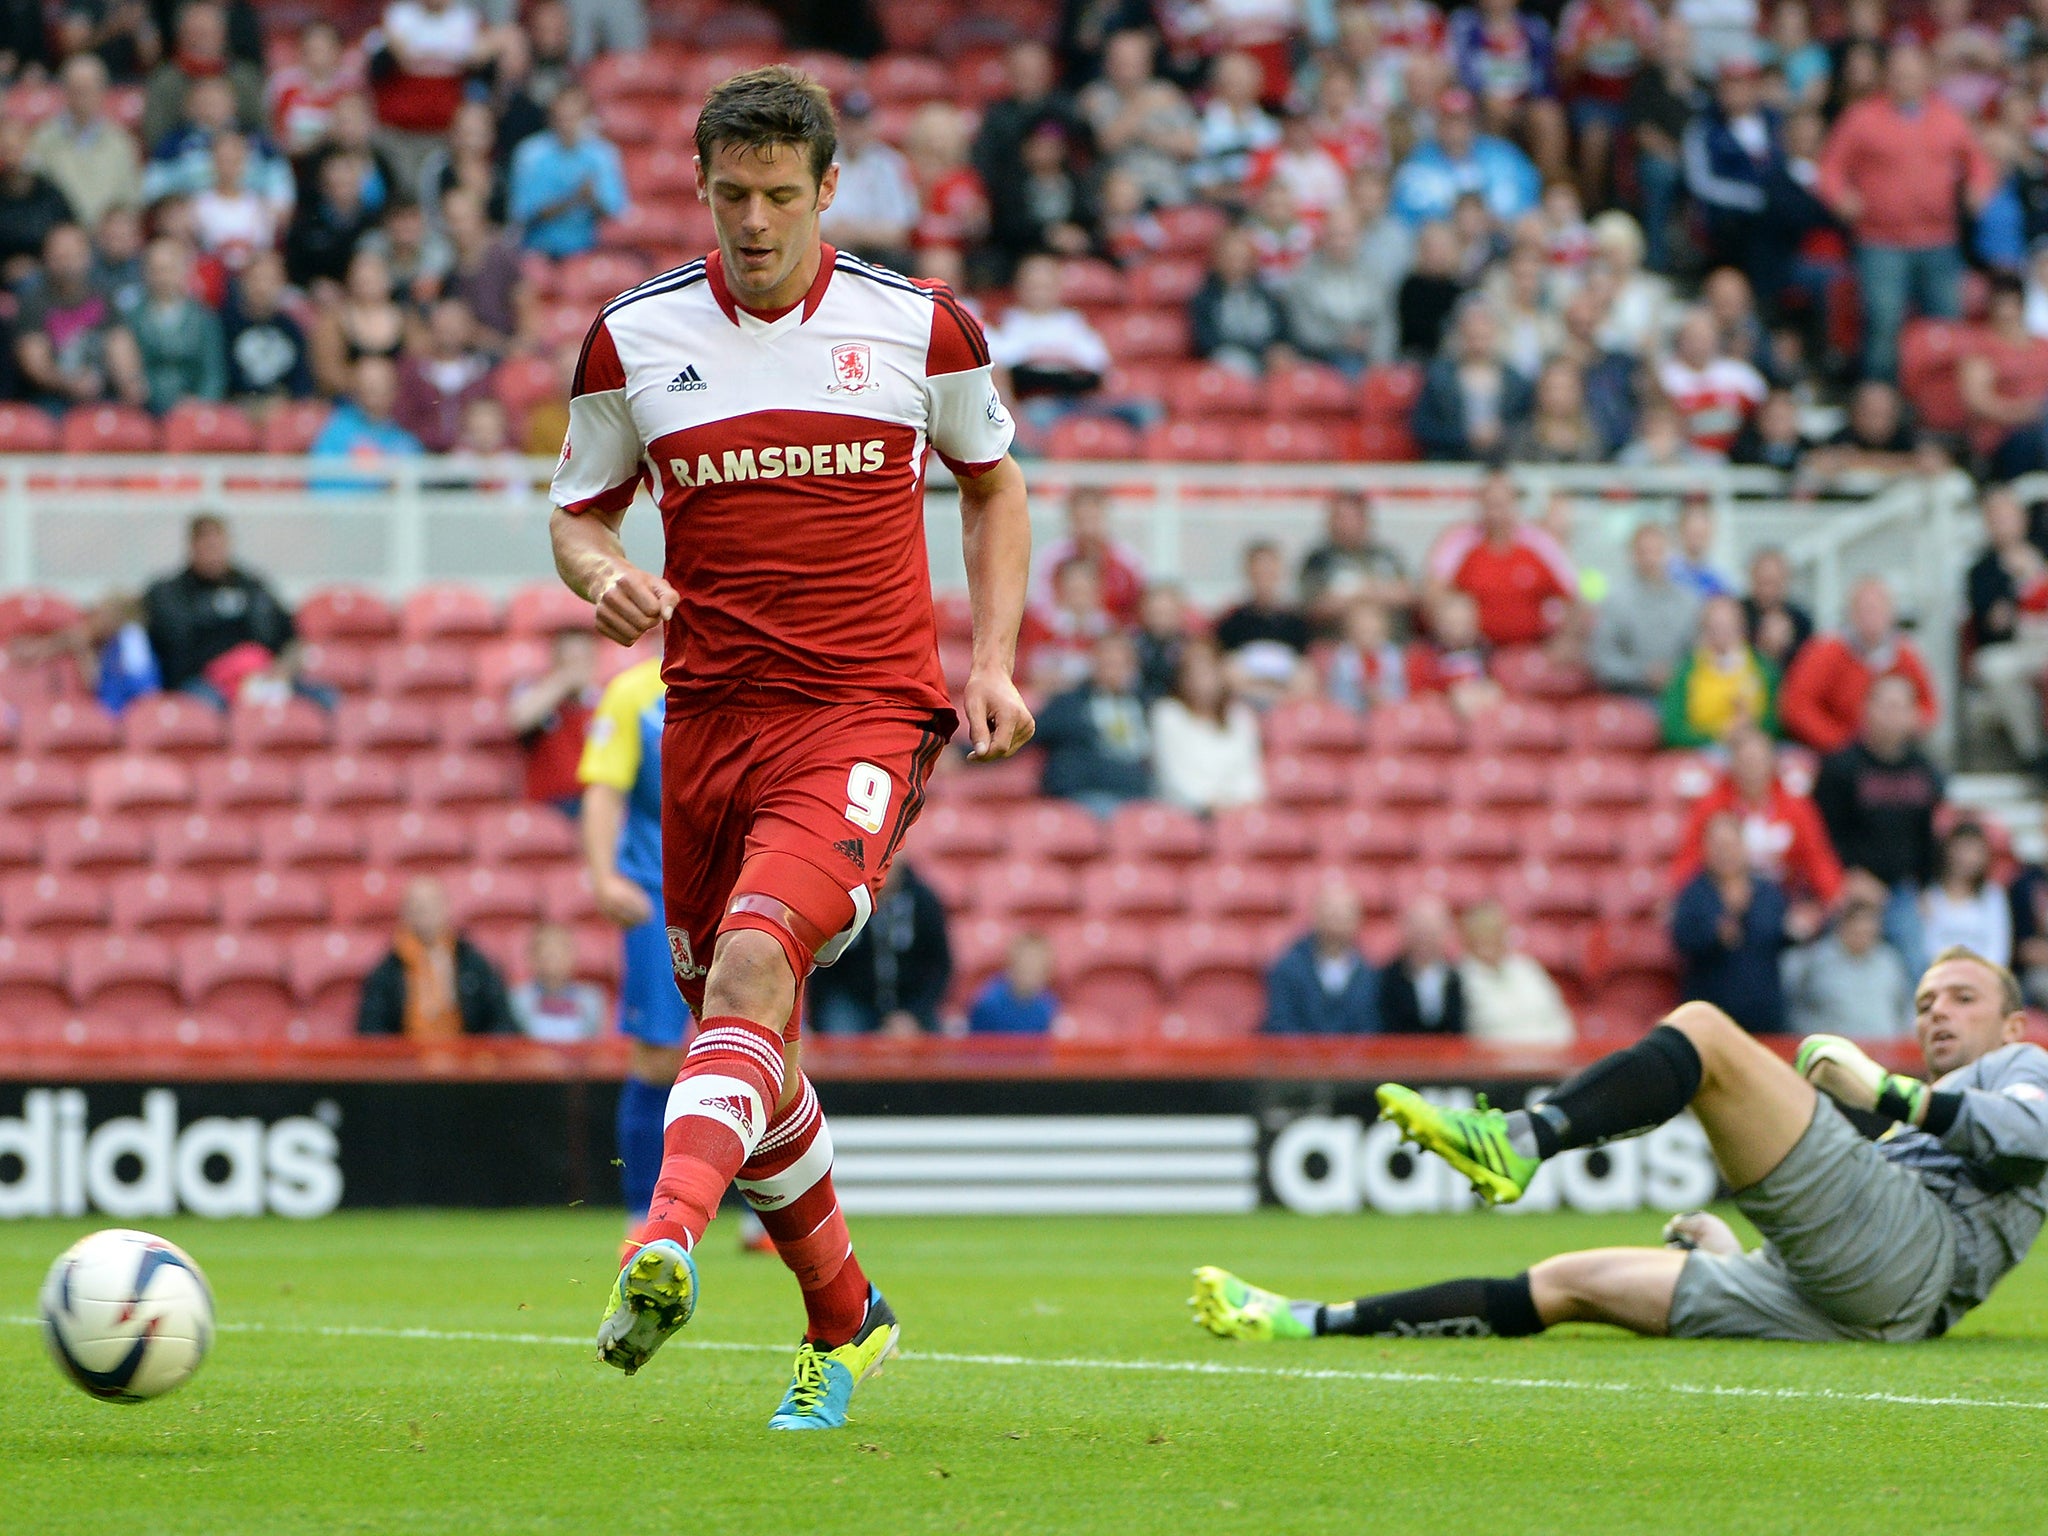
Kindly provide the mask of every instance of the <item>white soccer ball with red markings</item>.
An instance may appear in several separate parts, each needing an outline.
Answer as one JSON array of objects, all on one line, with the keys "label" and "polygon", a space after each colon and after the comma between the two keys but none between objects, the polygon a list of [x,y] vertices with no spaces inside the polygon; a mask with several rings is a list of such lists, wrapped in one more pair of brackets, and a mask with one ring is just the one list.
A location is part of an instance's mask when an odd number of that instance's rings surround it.
[{"label": "white soccer ball with red markings", "polygon": [[53,1262],[39,1298],[46,1340],[58,1365],[84,1392],[104,1400],[131,1404],[161,1396],[188,1381],[205,1358],[215,1329],[211,1292],[199,1267],[177,1246],[149,1232],[108,1228],[81,1239]]}]

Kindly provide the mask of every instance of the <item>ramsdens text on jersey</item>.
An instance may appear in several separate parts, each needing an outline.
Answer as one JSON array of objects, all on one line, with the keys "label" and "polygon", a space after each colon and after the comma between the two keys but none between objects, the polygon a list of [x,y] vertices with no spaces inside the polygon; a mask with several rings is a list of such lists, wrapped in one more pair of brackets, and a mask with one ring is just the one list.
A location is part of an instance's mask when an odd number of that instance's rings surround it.
[{"label": "ramsdens text on jersey", "polygon": [[885,440],[875,437],[862,442],[769,446],[759,449],[725,450],[720,460],[707,453],[698,454],[694,466],[685,458],[671,457],[667,463],[678,487],[691,488],[723,483],[791,477],[843,475],[881,471],[885,461]]}]

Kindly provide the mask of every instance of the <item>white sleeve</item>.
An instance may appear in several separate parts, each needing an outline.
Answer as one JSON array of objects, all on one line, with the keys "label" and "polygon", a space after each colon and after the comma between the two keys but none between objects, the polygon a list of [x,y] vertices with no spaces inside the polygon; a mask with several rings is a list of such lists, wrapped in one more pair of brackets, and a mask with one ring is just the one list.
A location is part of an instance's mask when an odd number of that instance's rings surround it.
[{"label": "white sleeve", "polygon": [[551,502],[570,513],[622,511],[632,501],[642,475],[643,447],[628,404],[622,367],[602,317],[592,329],[579,362],[570,402],[570,422],[551,487]]},{"label": "white sleeve", "polygon": [[995,466],[1007,453],[1014,436],[1014,423],[994,384],[992,367],[986,364],[970,369],[927,378],[929,440],[943,461],[954,473],[980,474]]}]

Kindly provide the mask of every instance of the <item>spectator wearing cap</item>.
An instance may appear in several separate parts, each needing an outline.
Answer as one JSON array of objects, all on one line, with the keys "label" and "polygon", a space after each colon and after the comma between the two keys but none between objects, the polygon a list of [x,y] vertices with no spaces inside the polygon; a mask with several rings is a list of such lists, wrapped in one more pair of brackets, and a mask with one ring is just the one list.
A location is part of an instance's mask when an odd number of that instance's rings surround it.
[{"label": "spectator wearing cap", "polygon": [[312,393],[310,350],[302,327],[282,306],[286,284],[282,259],[275,251],[256,254],[235,279],[222,317],[229,397],[245,404],[304,398]]},{"label": "spectator wearing cap", "polygon": [[60,75],[65,106],[37,128],[28,148],[27,165],[60,189],[80,223],[94,227],[108,207],[141,205],[141,165],[134,137],[107,112],[106,102],[108,82],[106,66],[95,54],[81,53],[66,60]]},{"label": "spectator wearing cap", "polygon": [[1682,887],[1702,866],[1706,825],[1719,814],[1735,816],[1753,872],[1781,886],[1795,905],[1804,903],[1824,908],[1834,905],[1844,890],[1844,871],[1814,801],[1787,782],[1780,771],[1778,747],[1764,731],[1753,725],[1734,728],[1726,738],[1727,768],[1710,789],[1691,806],[1674,855],[1671,872],[1673,889]]},{"label": "spectator wearing cap", "polygon": [[1478,495],[1478,515],[1472,522],[1453,525],[1440,537],[1429,556],[1426,579],[1434,590],[1454,589],[1468,594],[1477,605],[1479,627],[1487,643],[1496,646],[1526,645],[1543,641],[1559,628],[1577,600],[1578,577],[1567,552],[1549,532],[1523,521],[1520,490],[1506,473],[1494,470],[1483,480]]},{"label": "spectator wearing cap", "polygon": [[1047,254],[1027,256],[1017,267],[1014,287],[1015,301],[986,333],[989,351],[1003,395],[1041,425],[1049,425],[1080,400],[1098,391],[1112,361],[1106,344],[1081,312],[1061,302],[1059,261]]},{"label": "spectator wearing cap", "polygon": [[859,257],[896,269],[907,269],[911,261],[910,240],[920,212],[917,187],[905,156],[880,138],[874,124],[874,102],[865,90],[849,91],[839,103],[837,115],[840,132],[837,162],[840,177],[831,207],[820,216],[820,229],[825,239]]},{"label": "spectator wearing cap", "polygon": [[1281,134],[1279,126],[1263,108],[1260,100],[1264,85],[1264,72],[1257,58],[1247,52],[1235,51],[1218,56],[1210,75],[1210,98],[1200,114],[1197,158],[1190,172],[1190,184],[1202,195],[1225,203],[1242,204],[1253,156],[1278,144]]},{"label": "spectator wearing cap", "polygon": [[1542,184],[1534,164],[1510,141],[1478,131],[1473,98],[1466,89],[1445,92],[1438,104],[1436,136],[1419,144],[1400,165],[1393,182],[1392,209],[1413,227],[1450,218],[1459,198],[1468,193],[1479,195],[1493,219],[1508,224],[1536,207]]},{"label": "spectator wearing cap", "polygon": [[161,415],[182,400],[219,401],[227,396],[227,370],[223,331],[218,315],[192,295],[193,257],[189,246],[168,236],[151,241],[144,255],[144,292],[139,302],[121,317],[128,331],[134,338],[146,382],[147,408]]},{"label": "spectator wearing cap", "polygon": [[1083,560],[1094,568],[1103,609],[1120,625],[1137,624],[1145,585],[1144,562],[1139,552],[1110,532],[1110,501],[1107,489],[1097,486],[1075,486],[1068,496],[1065,508],[1066,532],[1036,554],[1033,602],[1044,604],[1051,601],[1054,574],[1072,560]]},{"label": "spectator wearing cap", "polygon": [[1458,968],[1465,1011],[1465,1036],[1482,1044],[1537,1047],[1571,1045],[1576,1033],[1572,1015],[1555,981],[1537,959],[1514,947],[1507,912],[1498,900],[1484,899],[1467,908],[1460,921],[1464,952]]},{"label": "spectator wearing cap", "polygon": [[1379,1008],[1380,975],[1360,950],[1358,937],[1362,914],[1357,894],[1346,881],[1334,875],[1317,886],[1309,931],[1287,949],[1272,966],[1266,978],[1266,1015],[1261,1029],[1268,1034],[1303,1035],[1372,1034],[1381,1028]]},{"label": "spectator wearing cap", "polygon": [[1910,1036],[1914,1013],[1913,984],[1901,956],[1883,939],[1881,906],[1860,897],[1845,903],[1830,931],[1810,943],[1786,951],[1781,962],[1781,980],[1785,997],[1788,1031],[1795,1034],[1828,1033],[1854,1038],[1893,1039]]},{"label": "spectator wearing cap", "polygon": [[139,406],[147,396],[146,382],[133,336],[121,325],[111,300],[93,281],[91,247],[83,230],[67,222],[52,229],[43,244],[41,276],[23,289],[15,322],[16,361],[27,384],[37,398],[57,409],[115,399]]},{"label": "spectator wearing cap", "polygon": [[1776,727],[1775,701],[1779,680],[1775,670],[1757,656],[1748,644],[1740,606],[1732,596],[1710,596],[1699,609],[1698,637],[1674,670],[1661,696],[1661,719],[1664,745],[1675,748],[1716,746],[1724,741],[1732,730],[1751,725],[1773,733]]},{"label": "spectator wearing cap", "polygon": [[1866,702],[1874,679],[1898,675],[1910,687],[1918,710],[1917,734],[1932,730],[1938,718],[1938,703],[1924,659],[1898,628],[1890,590],[1881,577],[1861,579],[1849,594],[1847,627],[1840,633],[1817,637],[1801,649],[1785,680],[1780,702],[1780,714],[1786,733],[1819,753],[1837,752],[1849,745],[1863,722]]},{"label": "spectator wearing cap", "polygon": [[1958,207],[1966,200],[1973,212],[1982,208],[1997,189],[1997,171],[1960,112],[1930,89],[1931,73],[1926,51],[1913,42],[1894,42],[1885,61],[1885,90],[1844,110],[1830,133],[1820,161],[1818,194],[1855,234],[1857,270],[1865,320],[1864,375],[1890,381],[1896,374],[1898,336],[1911,306],[1926,315],[1953,318],[1961,313]]},{"label": "spectator wearing cap", "polygon": [[1781,887],[1752,873],[1736,817],[1724,813],[1709,820],[1704,831],[1702,869],[1679,891],[1670,920],[1672,938],[1682,960],[1681,993],[1685,998],[1713,1003],[1753,1034],[1776,1034],[1785,1028],[1780,956],[1795,936],[1789,929],[1790,911]]},{"label": "spectator wearing cap", "polygon": [[1093,194],[1076,161],[1072,132],[1057,119],[1048,118],[1032,128],[1019,147],[1017,173],[1010,181],[989,185],[990,231],[993,243],[1005,261],[1014,262],[1029,254],[1048,252],[1069,258],[1089,254],[1097,245],[1098,216]]},{"label": "spectator wearing cap", "polygon": [[146,84],[140,130],[144,144],[154,146],[169,135],[187,115],[187,95],[199,80],[223,79],[230,91],[234,118],[246,132],[259,132],[264,123],[264,79],[259,65],[229,55],[227,17],[221,6],[210,0],[191,0],[177,11],[172,54],[154,67]]},{"label": "spectator wearing cap", "polygon": [[1458,308],[1450,338],[1443,352],[1429,363],[1412,416],[1412,430],[1426,457],[1439,460],[1468,461],[1492,459],[1504,451],[1510,435],[1528,416],[1533,403],[1532,385],[1500,359],[1500,326],[1493,310],[1480,301],[1468,299]]},{"label": "spectator wearing cap", "polygon": [[1674,580],[1670,568],[1670,539],[1665,529],[1655,522],[1643,522],[1630,538],[1630,567],[1610,588],[1597,611],[1589,658],[1595,676],[1603,688],[1649,698],[1661,696],[1697,631],[1699,600],[1696,594]]},{"label": "spectator wearing cap", "polygon": [[1255,375],[1292,355],[1286,306],[1260,276],[1256,251],[1251,236],[1242,226],[1222,230],[1212,246],[1208,274],[1188,303],[1195,353],[1203,359]]},{"label": "spectator wearing cap", "polygon": [[574,85],[559,92],[549,109],[549,129],[522,142],[513,154],[508,185],[509,215],[521,229],[524,248],[558,259],[591,250],[597,245],[599,218],[616,218],[626,210],[628,199],[618,150],[598,134],[585,90]]}]

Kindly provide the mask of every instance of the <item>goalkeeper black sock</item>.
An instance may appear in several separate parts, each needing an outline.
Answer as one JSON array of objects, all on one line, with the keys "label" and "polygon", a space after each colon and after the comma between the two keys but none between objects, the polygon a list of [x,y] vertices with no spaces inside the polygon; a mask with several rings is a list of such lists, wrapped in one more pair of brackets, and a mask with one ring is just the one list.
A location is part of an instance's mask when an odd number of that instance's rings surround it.
[{"label": "goalkeeper black sock", "polygon": [[1510,1279],[1462,1279],[1320,1307],[1315,1318],[1316,1333],[1382,1337],[1519,1337],[1541,1332],[1545,1326],[1534,1305],[1527,1271]]},{"label": "goalkeeper black sock", "polygon": [[1697,1050],[1685,1034],[1667,1025],[1658,1025],[1640,1042],[1601,1059],[1559,1087],[1540,1105],[1508,1115],[1510,1139],[1523,1154],[1548,1159],[1560,1152],[1640,1133],[1668,1121],[1685,1109],[1698,1089],[1703,1071]]}]

